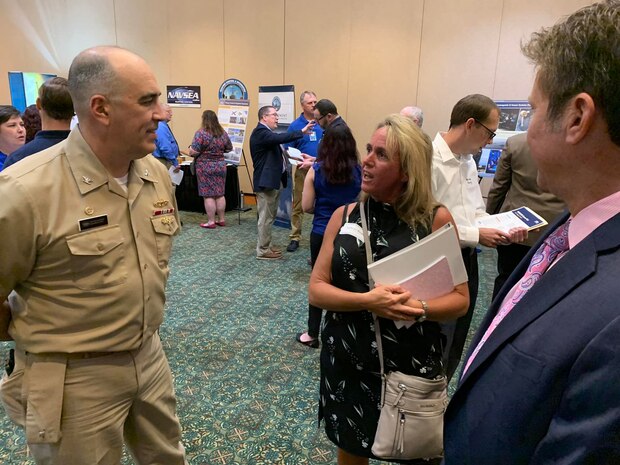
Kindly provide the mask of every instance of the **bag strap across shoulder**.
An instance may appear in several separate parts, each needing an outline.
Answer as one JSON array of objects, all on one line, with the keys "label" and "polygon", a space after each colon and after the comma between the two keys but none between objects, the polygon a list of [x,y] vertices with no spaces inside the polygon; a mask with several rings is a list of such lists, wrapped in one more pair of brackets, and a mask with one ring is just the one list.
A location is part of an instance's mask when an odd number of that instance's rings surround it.
[{"label": "bag strap across shoulder", "polygon": [[[371,264],[373,260],[367,223],[365,211],[365,206],[364,202],[360,202],[359,206],[366,253],[367,265]],[[384,365],[382,345],[380,330],[379,320],[375,312],[372,313],[374,322],[375,335],[380,364],[381,379],[384,377]],[[368,272],[368,280],[369,290],[374,289],[374,281]],[[382,390],[382,400],[383,398],[383,388]]]},{"label": "bag strap across shoulder", "polygon": [[349,205],[348,203],[344,205],[341,226],[342,228],[348,220],[348,211]]}]

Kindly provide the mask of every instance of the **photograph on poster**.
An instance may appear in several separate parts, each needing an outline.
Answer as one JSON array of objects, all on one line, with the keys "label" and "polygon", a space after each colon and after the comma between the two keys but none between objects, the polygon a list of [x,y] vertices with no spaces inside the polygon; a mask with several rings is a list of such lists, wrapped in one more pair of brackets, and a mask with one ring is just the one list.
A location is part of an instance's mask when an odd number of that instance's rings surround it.
[{"label": "photograph on poster", "polygon": [[240,128],[230,127],[229,127],[227,132],[232,143],[242,144],[245,136],[245,130]]},{"label": "photograph on poster", "polygon": [[232,151],[224,154],[225,161],[230,164],[239,165],[241,161],[242,153],[242,148],[240,147],[234,147]]}]

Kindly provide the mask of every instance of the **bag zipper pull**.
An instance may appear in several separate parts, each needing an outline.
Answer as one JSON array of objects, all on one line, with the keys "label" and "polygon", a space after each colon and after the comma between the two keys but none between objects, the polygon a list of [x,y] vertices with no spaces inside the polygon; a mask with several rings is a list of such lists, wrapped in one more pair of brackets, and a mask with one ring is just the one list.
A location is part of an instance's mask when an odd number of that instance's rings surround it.
[{"label": "bag zipper pull", "polygon": [[404,447],[405,425],[405,415],[403,410],[399,409],[400,418],[399,422],[400,428],[399,427],[398,446],[398,450],[402,455],[404,452]]}]

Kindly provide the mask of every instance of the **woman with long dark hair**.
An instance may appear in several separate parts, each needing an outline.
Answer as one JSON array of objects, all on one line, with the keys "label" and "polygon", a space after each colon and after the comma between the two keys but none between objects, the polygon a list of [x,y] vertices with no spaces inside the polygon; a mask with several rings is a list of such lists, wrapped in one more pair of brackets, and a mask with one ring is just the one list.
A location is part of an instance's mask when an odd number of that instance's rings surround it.
[{"label": "woman with long dark hair", "polygon": [[[201,128],[196,132],[189,151],[191,156],[196,157],[195,164],[198,185],[199,195],[204,198],[204,204],[208,219],[206,223],[199,224],[202,228],[213,229],[217,226],[225,226],[225,208],[226,204],[225,197],[226,165],[223,154],[232,150],[232,144],[227,134],[222,127],[215,112],[211,110],[205,110],[202,115],[202,121]],[[218,220],[214,219],[217,212]]]},{"label": "woman with long dark hair", "polygon": [[[302,200],[302,207],[305,213],[314,213],[313,225],[310,237],[311,263],[313,265],[319,253],[323,240],[325,229],[333,212],[339,207],[355,200],[360,192],[361,178],[361,168],[355,140],[350,129],[345,125],[340,125],[325,132],[320,144],[317,155],[317,160],[310,169],[305,179]],[[319,332],[322,314],[322,309],[309,304],[308,330],[297,335],[297,341],[310,347],[317,348],[319,344]]]}]

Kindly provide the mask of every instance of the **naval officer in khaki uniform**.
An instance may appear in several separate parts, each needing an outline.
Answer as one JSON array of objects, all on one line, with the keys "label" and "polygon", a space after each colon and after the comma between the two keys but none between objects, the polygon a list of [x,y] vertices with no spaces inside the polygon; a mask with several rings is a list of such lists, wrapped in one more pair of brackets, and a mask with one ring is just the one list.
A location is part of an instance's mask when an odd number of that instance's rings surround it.
[{"label": "naval officer in khaki uniform", "polygon": [[80,123],[66,141],[28,158],[0,173],[0,245],[0,303],[0,335],[16,340],[16,363],[14,371],[2,381],[2,400],[10,418],[25,428],[26,439],[37,464],[119,465],[124,441],[138,464],[185,464],[170,370],[157,331],[162,321],[171,242],[179,227],[175,201],[165,167],[152,157],[144,157],[155,148],[155,130],[164,116],[159,102],[160,88],[148,64],[139,56],[118,47],[95,47],[78,54],[69,70],[69,87]]}]

